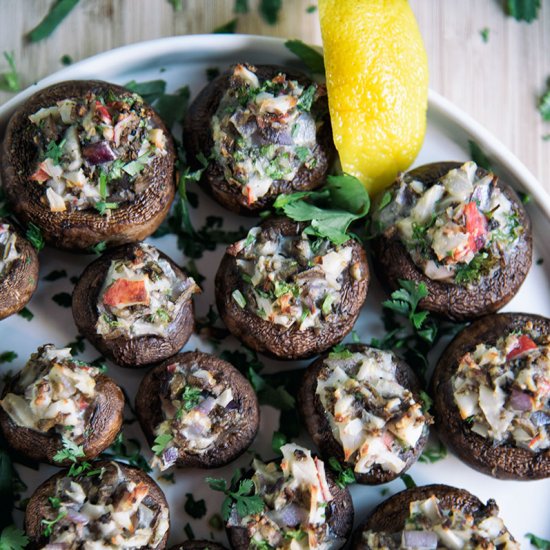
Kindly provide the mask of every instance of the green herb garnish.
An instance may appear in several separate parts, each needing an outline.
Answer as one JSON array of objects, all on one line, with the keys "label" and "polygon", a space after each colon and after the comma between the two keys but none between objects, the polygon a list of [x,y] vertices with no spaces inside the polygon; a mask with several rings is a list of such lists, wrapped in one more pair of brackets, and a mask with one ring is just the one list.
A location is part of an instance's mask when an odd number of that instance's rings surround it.
[{"label": "green herb garnish", "polygon": [[30,321],[34,318],[34,314],[26,307],[25,307],[19,311],[18,314],[20,316],[24,318],[25,320]]},{"label": "green herb garnish", "polygon": [[439,442],[434,446],[427,446],[419,457],[418,461],[424,463],[434,463],[445,458],[447,455],[447,450],[443,443]]},{"label": "green herb garnish", "polygon": [[54,165],[59,165],[61,157],[63,154],[63,150],[67,139],[63,139],[57,144],[53,140],[48,143],[45,153],[45,158],[49,158],[52,159]]},{"label": "green herb garnish", "polygon": [[286,444],[288,440],[285,434],[281,432],[277,431],[275,431],[272,437],[272,441],[271,445],[273,450],[277,455],[281,455],[281,447]]},{"label": "green herb garnish", "polygon": [[89,251],[98,255],[102,254],[106,249],[107,248],[107,244],[105,241],[101,241],[96,244],[90,247]]},{"label": "green herb garnish", "polygon": [[58,509],[60,508],[61,500],[59,497],[50,497],[52,496],[48,497],[48,500],[53,509]]},{"label": "green herb garnish", "polygon": [[408,490],[417,486],[412,477],[408,474],[404,473],[400,477]]},{"label": "green herb garnish", "polygon": [[[415,283],[414,281],[402,280],[398,280],[401,288],[391,293],[391,300],[382,301],[383,306],[400,314],[408,318],[415,330],[419,331],[421,330],[428,315],[428,311],[417,311],[418,304],[424,298],[428,296],[428,291],[425,283]],[[422,330],[419,334],[426,334],[428,341],[432,341],[433,337],[430,332],[426,333]]]},{"label": "green herb garnish", "polygon": [[166,81],[159,79],[137,83],[134,79],[123,86],[130,91],[139,95],[148,103],[152,103],[165,94],[166,86]]},{"label": "green herb garnish", "polygon": [[220,26],[215,28],[212,32],[212,33],[217,34],[233,34],[236,32],[238,21],[236,17],[228,22]]},{"label": "green herb garnish", "polygon": [[46,537],[50,537],[52,533],[54,525],[63,518],[67,515],[67,511],[63,510],[64,511],[60,511],[56,518],[52,520],[41,519],[41,523],[44,527],[43,535]]},{"label": "green herb garnish", "polygon": [[5,351],[7,352],[2,352],[0,355],[0,364],[12,362],[14,360],[18,357],[17,353],[16,353],[12,351]]},{"label": "green herb garnish", "polygon": [[34,223],[30,222],[27,229],[26,233],[26,237],[38,253],[44,248],[45,244],[40,228],[35,225]]},{"label": "green herb garnish", "polygon": [[137,439],[129,438],[126,441],[123,434],[121,431],[111,446],[102,453],[101,457],[104,458],[123,461],[133,466],[140,468],[146,472],[150,472],[151,468],[141,452],[141,444]]},{"label": "green herb garnish", "polygon": [[68,346],[71,350],[71,356],[75,356],[85,351],[85,340],[83,336],[79,335],[77,335],[74,341],[69,342],[66,346],[67,348]]},{"label": "green herb garnish", "polygon": [[340,463],[335,457],[330,457],[328,463],[331,469],[337,474],[336,483],[339,487],[343,489],[348,485],[353,484],[356,482],[355,476],[352,468],[348,467],[344,468]]},{"label": "green herb garnish", "polygon": [[479,33],[481,37],[483,42],[486,43],[489,41],[489,37],[490,29],[487,27],[485,27],[479,31]]},{"label": "green herb garnish", "polygon": [[20,90],[20,85],[19,76],[16,67],[14,57],[14,53],[5,51],[3,53],[4,57],[8,63],[10,70],[1,74],[0,88],[10,92],[16,92]]},{"label": "green herb garnish", "polygon": [[195,539],[195,535],[191,526],[189,523],[186,523],[185,527],[184,525],[184,531],[188,539],[189,540],[193,540]]},{"label": "green herb garnish", "polygon": [[68,66],[72,64],[73,62],[73,60],[71,56],[67,54],[65,54],[60,58],[60,61],[64,66]]},{"label": "green herb garnish", "polygon": [[77,4],[79,0],[57,0],[44,19],[40,22],[38,26],[28,33],[27,37],[32,42],[36,42],[49,37],[63,20]]},{"label": "green herb garnish", "polygon": [[489,254],[486,252],[481,252],[476,254],[468,264],[459,263],[456,267],[455,278],[456,283],[461,284],[468,284],[477,282],[488,271],[489,263]]},{"label": "green herb garnish", "polygon": [[279,14],[282,8],[282,0],[260,0],[259,11],[262,18],[270,25],[274,25],[278,22]]},{"label": "green herb garnish", "polygon": [[213,529],[220,531],[224,528],[224,523],[222,517],[218,514],[213,514],[208,520],[208,525]]},{"label": "green herb garnish", "polygon": [[317,90],[316,86],[312,84],[305,89],[302,93],[298,99],[296,104],[297,108],[303,111],[307,112],[311,111],[315,95]]},{"label": "green herb garnish", "polygon": [[469,149],[471,158],[477,165],[490,171],[492,170],[492,166],[490,161],[483,150],[481,148],[476,142],[472,140],[468,140]]},{"label": "green herb garnish", "polygon": [[546,121],[550,121],[550,80],[548,86],[544,94],[540,97],[538,108],[543,120]]},{"label": "green herb garnish", "polygon": [[[261,496],[255,494],[254,484],[251,479],[240,480],[237,486],[237,481],[234,477],[229,487],[224,479],[207,477],[205,480],[212,490],[223,492],[226,496],[222,504],[221,515],[226,522],[231,514],[231,510],[234,505],[239,516],[243,518],[249,515],[261,513],[265,509],[265,504]],[[240,471],[236,473],[240,475]]]},{"label": "green herb garnish", "polygon": [[310,13],[308,14],[315,13],[317,10],[317,6],[313,5],[311,5],[306,8],[306,13]]},{"label": "green herb garnish", "polygon": [[119,204],[114,202],[108,202],[100,201],[96,203],[95,202],[94,206],[98,213],[103,216],[104,215],[109,211],[119,208]]},{"label": "green herb garnish", "polygon": [[420,397],[422,401],[423,405],[422,406],[422,411],[427,414],[430,410],[433,404],[433,400],[429,394],[423,390],[421,390],[420,393]]},{"label": "green herb garnish", "polygon": [[149,153],[145,153],[136,159],[126,164],[122,168],[122,170],[132,177],[137,176],[147,165],[148,161],[150,157]]},{"label": "green herb garnish", "polygon": [[184,509],[186,513],[194,519],[199,519],[206,515],[207,510],[205,500],[201,499],[196,501],[191,493],[186,493],[186,500],[184,505]]},{"label": "green herb garnish", "polygon": [[23,531],[19,529],[14,525],[9,525],[3,529],[0,535],[0,550],[23,550],[27,546],[29,542],[29,538],[25,535]]},{"label": "green herb garnish", "polygon": [[289,40],[285,42],[285,46],[294,54],[299,57],[312,73],[321,74],[325,74],[324,60],[322,55],[317,50],[301,41],[302,40]]},{"label": "green herb garnish", "polygon": [[182,405],[182,409],[188,412],[200,403],[201,399],[202,393],[201,389],[195,387],[189,386],[185,386],[184,390],[181,397]]},{"label": "green herb garnish", "polygon": [[519,21],[525,21],[530,23],[538,17],[538,11],[540,7],[540,0],[505,0],[505,10],[507,15],[513,17]]},{"label": "green herb garnish", "polygon": [[66,292],[62,292],[52,296],[52,300],[58,305],[62,307],[69,308],[72,306],[72,295]]},{"label": "green herb garnish", "polygon": [[550,541],[539,537],[531,533],[528,533],[524,536],[528,539],[532,546],[539,549],[546,550],[550,550]]},{"label": "green herb garnish", "polygon": [[170,434],[160,434],[155,438],[154,443],[156,443],[152,446],[152,450],[156,456],[161,456],[164,451],[169,445],[169,443],[173,440],[173,436]]},{"label": "green herb garnish", "polygon": [[52,282],[67,277],[67,273],[65,269],[61,269],[63,270],[54,270],[50,272],[50,273],[43,277],[43,280],[50,282]]}]

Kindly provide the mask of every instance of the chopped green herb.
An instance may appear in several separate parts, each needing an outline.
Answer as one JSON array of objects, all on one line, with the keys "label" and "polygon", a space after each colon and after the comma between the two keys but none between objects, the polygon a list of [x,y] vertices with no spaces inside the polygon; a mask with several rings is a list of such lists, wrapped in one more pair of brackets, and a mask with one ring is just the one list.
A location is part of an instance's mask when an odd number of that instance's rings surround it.
[{"label": "chopped green herb", "polygon": [[530,23],[538,17],[538,11],[540,7],[540,0],[505,0],[505,10],[507,15],[513,17],[519,21],[525,21]]},{"label": "chopped green herb", "polygon": [[383,195],[378,205],[377,210],[380,211],[382,210],[391,202],[392,198],[392,194],[390,191],[386,191]]},{"label": "chopped green herb", "polygon": [[224,24],[216,28],[212,31],[212,33],[217,34],[232,34],[236,32],[238,20],[235,18]]},{"label": "chopped green herb", "polygon": [[52,296],[52,300],[58,305],[62,307],[69,308],[72,306],[72,295],[66,292],[62,292],[56,294]]},{"label": "chopped green herb", "polygon": [[479,31],[481,37],[483,42],[486,43],[488,43],[490,30],[488,27],[485,27]]},{"label": "chopped green herb", "polygon": [[287,539],[302,540],[307,534],[306,532],[300,529],[295,529],[297,530],[289,530],[285,532],[284,537]]},{"label": "chopped green herb", "polygon": [[176,11],[181,11],[183,8],[183,0],[168,0],[168,1],[172,6],[175,12]]},{"label": "chopped green herb", "polygon": [[380,491],[381,496],[387,496],[385,495],[389,494],[389,490],[386,486],[384,489],[383,487]]},{"label": "chopped green herb", "polygon": [[98,201],[94,206],[100,215],[105,215],[108,211],[116,209],[119,207],[119,204],[114,202],[110,202]]},{"label": "chopped green herb", "polygon": [[159,79],[137,83],[134,79],[123,86],[130,91],[139,95],[148,103],[153,103],[165,94],[166,86],[166,81]]},{"label": "chopped green herb", "polygon": [[77,335],[74,341],[69,342],[66,346],[67,347],[71,348],[71,352],[72,356],[75,356],[85,351],[85,340],[83,336],[79,335]]},{"label": "chopped green herb", "polygon": [[332,349],[329,354],[329,359],[334,360],[346,359],[351,357],[353,355],[351,351],[347,348],[345,344],[336,344]]},{"label": "chopped green herb", "polygon": [[[123,434],[121,431],[111,446],[102,453],[101,457],[109,459],[120,460],[150,473],[151,468],[141,452],[141,445],[138,440],[131,438],[125,439]],[[130,403],[127,399],[126,404]]]},{"label": "chopped green herb", "polygon": [[550,134],[547,134],[542,136],[543,141],[550,141]]},{"label": "chopped green herb", "polygon": [[413,488],[417,486],[412,477],[408,474],[404,473],[400,477],[407,489]]},{"label": "chopped green herb", "polygon": [[311,110],[316,92],[317,89],[315,85],[312,84],[307,88],[302,93],[298,99],[296,104],[297,108],[303,111],[309,112]]},{"label": "chopped green herb", "polygon": [[66,54],[65,54],[60,58],[60,62],[65,66],[68,66],[72,64],[73,63],[73,59],[70,55]]},{"label": "chopped green herb", "polygon": [[260,0],[259,8],[258,8],[261,16],[269,25],[274,25],[278,22],[279,14],[281,10],[282,6],[282,0]]},{"label": "chopped green herb", "polygon": [[471,158],[477,165],[490,171],[492,170],[492,166],[490,161],[484,152],[478,144],[472,140],[468,140],[470,155]]},{"label": "chopped green herb", "polygon": [[181,399],[182,403],[182,407],[185,411],[189,411],[199,404],[201,397],[201,391],[199,388],[190,386],[185,386]]},{"label": "chopped green herb", "polygon": [[240,307],[244,309],[246,306],[246,300],[240,290],[236,289],[232,292],[232,296],[234,300],[239,306]]},{"label": "chopped green herb", "polygon": [[44,248],[45,244],[40,228],[35,225],[34,223],[30,222],[27,229],[26,233],[26,237],[38,253]]},{"label": "chopped green herb", "polygon": [[152,447],[152,451],[158,456],[162,455],[162,454],[174,437],[170,434],[160,434],[155,438],[154,443],[155,443]]},{"label": "chopped green herb", "polygon": [[548,540],[538,537],[532,533],[528,533],[524,536],[529,540],[530,544],[536,548],[544,550],[550,550],[550,540]]},{"label": "chopped green herb", "polygon": [[520,191],[516,191],[520,199],[523,204],[528,204],[532,201],[532,197],[530,194]]},{"label": "chopped green herb", "polygon": [[79,0],[57,0],[43,20],[40,22],[38,26],[28,33],[27,37],[32,42],[36,42],[49,37],[63,20],[77,4]]},{"label": "chopped green herb", "polygon": [[82,445],[78,445],[72,441],[67,438],[63,436],[62,439],[63,448],[59,451],[53,456],[53,460],[56,462],[72,461],[70,462],[76,463],[79,458],[86,457]]},{"label": "chopped green herb", "polygon": [[206,69],[206,77],[209,83],[210,82],[214,80],[214,79],[220,75],[220,70],[215,67],[211,67]]},{"label": "chopped green herb", "polygon": [[52,533],[54,525],[63,518],[67,515],[67,511],[63,510],[64,511],[60,511],[56,518],[52,520],[41,519],[41,523],[44,527],[43,534],[46,537],[50,537]]},{"label": "chopped green herb", "polygon": [[158,477],[159,480],[168,484],[175,484],[175,475],[172,471],[172,473],[163,474]]},{"label": "chopped green herb", "polygon": [[137,176],[144,169],[147,164],[150,157],[149,153],[146,153],[137,158],[137,159],[126,164],[122,168],[122,170],[132,177]]},{"label": "chopped green herb", "polygon": [[323,301],[321,309],[322,309],[322,312],[325,317],[329,315],[331,313],[332,309],[332,304],[334,300],[334,295],[332,294],[326,294]]},{"label": "chopped green herb", "polygon": [[222,517],[226,522],[229,518],[232,509],[234,505],[238,515],[242,518],[252,514],[258,514],[264,510],[265,504],[261,496],[255,494],[254,484],[251,479],[246,479],[240,480],[238,484],[235,475],[228,489],[227,483],[224,479],[207,477],[206,481],[212,490],[223,492],[226,496],[222,506]]},{"label": "chopped green herb", "polygon": [[205,500],[203,499],[196,501],[191,493],[186,493],[186,500],[184,505],[184,509],[186,513],[190,516],[195,519],[199,519],[206,515],[207,510]]},{"label": "chopped green herb", "polygon": [[323,57],[317,50],[301,41],[302,40],[289,40],[285,42],[285,46],[294,54],[299,57],[312,73],[320,74],[324,74],[325,70]]},{"label": "chopped green herb", "polygon": [[356,481],[355,476],[353,471],[350,467],[344,468],[340,463],[335,457],[330,457],[328,462],[330,467],[337,475],[336,483],[340,488],[344,489],[347,485],[354,484]]},{"label": "chopped green herb", "polygon": [[50,282],[52,282],[67,277],[67,273],[65,269],[61,269],[63,270],[54,270],[50,272],[50,273],[43,277],[43,280]]},{"label": "chopped green herb", "polygon": [[234,13],[243,14],[249,13],[249,9],[248,0],[235,0],[234,9]]},{"label": "chopped green herb", "polygon": [[101,241],[96,244],[90,247],[89,251],[98,255],[99,255],[105,251],[107,247],[107,245],[105,241]]},{"label": "chopped green herb", "polygon": [[61,503],[61,499],[58,497],[51,497],[52,496],[48,497],[48,499],[49,502],[52,507],[52,508],[57,509],[59,508]]},{"label": "chopped green herb", "polygon": [[186,112],[190,96],[190,92],[188,86],[183,86],[172,94],[165,94],[159,98],[155,105],[155,109],[161,117],[170,130],[176,122],[182,122]]},{"label": "chopped green herb", "polygon": [[433,400],[428,393],[423,390],[420,391],[420,396],[423,403],[422,409],[424,413],[428,413],[430,410],[433,404]]},{"label": "chopped green herb", "polygon": [[421,329],[428,315],[428,311],[417,311],[418,303],[429,294],[425,283],[417,283],[413,281],[403,280],[399,280],[401,288],[391,293],[391,300],[387,300],[382,303],[383,306],[400,314],[408,318],[415,330]]},{"label": "chopped green herb", "polygon": [[298,158],[302,163],[306,161],[308,158],[310,154],[308,147],[303,146],[299,146],[295,148],[295,153]]},{"label": "chopped green herb", "polygon": [[536,260],[536,265],[543,265],[544,261],[544,258],[541,257]]},{"label": "chopped green herb", "polygon": [[18,357],[17,353],[16,353],[12,351],[7,351],[0,354],[0,364],[12,362],[14,360]]},{"label": "chopped green herb", "polygon": [[52,159],[54,165],[59,165],[61,157],[63,154],[63,149],[67,140],[63,139],[57,145],[54,140],[50,141],[47,146],[45,153],[45,158],[49,158]]},{"label": "chopped green herb", "polygon": [[184,531],[188,539],[189,540],[193,540],[195,539],[195,535],[191,526],[189,523],[186,523],[185,527],[184,525]]},{"label": "chopped green herb", "polygon": [[459,263],[456,268],[455,277],[456,284],[468,284],[477,282],[488,270],[488,264],[489,256],[487,252],[480,252],[474,256],[470,263],[466,264]]},{"label": "chopped green herb", "polygon": [[29,542],[29,538],[25,535],[23,531],[19,529],[14,525],[9,525],[3,529],[0,535],[0,550],[23,550],[27,546]]},{"label": "chopped green herb", "polygon": [[424,463],[434,463],[445,458],[447,455],[447,450],[443,443],[439,442],[437,446],[427,446],[419,457],[418,461]]},{"label": "chopped green herb", "polygon": [[30,321],[34,318],[34,314],[26,307],[25,307],[19,311],[18,314],[19,315],[25,319],[25,320]]},{"label": "chopped green herb", "polygon": [[306,13],[315,13],[317,10],[317,6],[313,5],[311,5],[306,8]]},{"label": "chopped green herb", "polygon": [[273,432],[272,441],[272,448],[274,452],[278,455],[282,454],[281,453],[280,448],[288,442],[287,438],[285,434],[278,431]]},{"label": "chopped green herb", "polygon": [[546,121],[550,121],[550,81],[549,81],[547,89],[540,99],[538,108],[543,120]]},{"label": "chopped green herb", "polygon": [[20,90],[20,84],[19,77],[14,60],[14,56],[13,52],[4,51],[3,53],[4,57],[8,63],[10,70],[1,74],[0,89],[2,89],[11,92],[16,92]]},{"label": "chopped green herb", "polygon": [[224,523],[222,517],[218,514],[213,514],[208,520],[208,524],[211,528],[215,530],[220,531],[224,528]]}]

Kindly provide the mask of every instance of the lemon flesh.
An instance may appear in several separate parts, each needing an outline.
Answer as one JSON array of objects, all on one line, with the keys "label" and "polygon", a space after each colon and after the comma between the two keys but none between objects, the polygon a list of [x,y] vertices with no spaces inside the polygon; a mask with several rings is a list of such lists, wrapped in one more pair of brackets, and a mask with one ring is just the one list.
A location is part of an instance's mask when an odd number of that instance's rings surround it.
[{"label": "lemon flesh", "polygon": [[375,194],[393,181],[397,173],[406,169],[413,161],[421,148],[425,133],[428,89],[428,67],[426,53],[414,15],[406,0],[319,0],[319,11],[323,43],[329,105],[334,139],[344,171],[359,178],[371,194]]}]

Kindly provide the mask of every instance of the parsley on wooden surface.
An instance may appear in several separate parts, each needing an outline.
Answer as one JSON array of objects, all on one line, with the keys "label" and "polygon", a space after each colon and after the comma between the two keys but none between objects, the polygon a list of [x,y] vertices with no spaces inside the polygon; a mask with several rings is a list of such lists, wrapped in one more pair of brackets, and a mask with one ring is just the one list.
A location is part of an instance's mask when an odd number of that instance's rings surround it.
[{"label": "parsley on wooden surface", "polygon": [[212,32],[214,34],[233,34],[235,33],[237,28],[238,20],[239,19],[235,18],[226,23],[215,28]]},{"label": "parsley on wooden surface", "polygon": [[486,43],[488,43],[489,39],[490,29],[487,27],[485,27],[479,31],[481,37],[483,42]]},{"label": "parsley on wooden surface", "polygon": [[541,115],[544,121],[550,121],[550,82],[549,80],[546,90],[540,98],[538,108]]},{"label": "parsley on wooden surface", "polygon": [[336,479],[336,483],[340,488],[344,489],[347,485],[354,484],[356,481],[354,473],[351,467],[346,467],[345,469],[335,457],[330,457],[328,463],[330,467],[337,475]]},{"label": "parsley on wooden surface", "polygon": [[9,525],[3,529],[0,535],[0,550],[22,550],[27,546],[29,542],[29,538],[25,535],[23,531],[19,529],[14,525]]},{"label": "parsley on wooden surface", "polygon": [[60,279],[65,278],[68,276],[67,271],[64,269],[60,270],[54,270],[49,273],[43,277],[43,280],[50,282],[52,282]]},{"label": "parsley on wooden surface", "polygon": [[285,43],[285,47],[302,60],[302,61],[312,73],[321,74],[325,74],[324,60],[322,55],[314,48],[306,44],[302,40],[287,40]]},{"label": "parsley on wooden surface", "polygon": [[243,518],[249,515],[261,513],[265,509],[265,504],[261,496],[255,494],[254,482],[250,479],[237,480],[241,477],[241,471],[237,470],[228,488],[227,482],[221,478],[206,477],[206,481],[211,489],[225,493],[226,497],[222,504],[221,515],[226,522],[229,518],[234,505],[239,516]]},{"label": "parsley on wooden surface", "polygon": [[19,91],[21,87],[18,73],[16,67],[13,52],[4,51],[3,54],[7,62],[10,70],[5,72],[0,75],[0,89],[11,92],[15,92]]},{"label": "parsley on wooden surface", "polygon": [[519,21],[525,21],[529,23],[538,18],[538,11],[540,8],[540,0],[505,0],[505,10],[508,16],[512,16]]},{"label": "parsley on wooden surface", "polygon": [[400,477],[407,489],[415,488],[417,486],[415,482],[412,477],[408,474],[404,473]]},{"label": "parsley on wooden surface", "polygon": [[65,66],[68,66],[72,64],[73,63],[73,59],[70,55],[66,54],[65,54],[60,58],[60,62]]},{"label": "parsley on wooden surface", "polygon": [[63,20],[77,4],[79,0],[57,0],[51,8],[49,12],[41,22],[32,30],[26,35],[31,42],[36,42],[44,39],[50,36]]},{"label": "parsley on wooden surface", "polygon": [[445,458],[447,455],[447,450],[444,444],[440,442],[436,445],[428,445],[424,450],[420,456],[418,461],[422,463],[434,463]]},{"label": "parsley on wooden surface", "polygon": [[278,21],[280,12],[282,8],[282,0],[260,0],[259,8],[259,12],[261,16],[267,23],[271,25],[275,25]]},{"label": "parsley on wooden surface", "polygon": [[531,533],[528,533],[524,536],[529,540],[530,544],[536,548],[544,550],[550,550],[550,540],[547,540],[539,537]]},{"label": "parsley on wooden surface", "polygon": [[18,314],[20,316],[24,318],[25,320],[30,321],[34,318],[34,314],[26,307],[25,307],[19,311]]},{"label": "parsley on wooden surface", "polygon": [[469,149],[471,158],[477,165],[490,171],[492,170],[492,166],[490,161],[484,152],[481,148],[476,142],[472,140],[468,140]]},{"label": "parsley on wooden surface", "polygon": [[45,244],[40,228],[34,224],[35,223],[30,222],[27,229],[26,233],[26,237],[38,253],[44,248]]},{"label": "parsley on wooden surface", "polygon": [[186,493],[186,500],[184,505],[184,509],[186,513],[190,516],[195,519],[199,519],[206,515],[207,510],[205,499],[195,500],[193,494],[189,493]]},{"label": "parsley on wooden surface", "polygon": [[249,12],[249,9],[248,0],[235,0],[234,8],[233,10],[235,13],[244,14]]},{"label": "parsley on wooden surface", "polygon": [[70,308],[72,304],[72,295],[67,292],[62,292],[56,294],[52,296],[52,300],[61,307]]}]

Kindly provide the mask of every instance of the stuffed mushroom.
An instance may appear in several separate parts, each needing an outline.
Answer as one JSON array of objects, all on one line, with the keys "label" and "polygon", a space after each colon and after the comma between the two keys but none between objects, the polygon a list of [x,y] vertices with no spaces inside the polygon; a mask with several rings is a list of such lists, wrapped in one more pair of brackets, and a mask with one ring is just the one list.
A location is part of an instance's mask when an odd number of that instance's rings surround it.
[{"label": "stuffed mushroom", "polygon": [[73,291],[72,309],[75,322],[80,332],[88,338],[99,351],[123,367],[138,367],[161,361],[177,353],[190,337],[194,327],[192,295],[200,290],[192,278],[186,276],[171,259],[151,245],[142,243],[127,245],[111,250],[90,264],[82,274]]},{"label": "stuffed mushroom", "polygon": [[230,331],[249,347],[280,359],[293,359],[306,358],[324,351],[342,340],[351,330],[366,297],[369,278],[369,272],[365,252],[359,243],[352,238],[340,245],[334,245],[329,239],[312,237],[306,233],[307,225],[295,222],[287,218],[273,218],[250,230],[246,238],[228,247],[218,270],[215,281],[217,306],[221,316]]},{"label": "stuffed mushroom", "polygon": [[38,257],[34,248],[20,233],[12,222],[0,218],[0,320],[20,311],[28,303],[37,287],[39,266]]},{"label": "stuffed mushroom", "polygon": [[124,398],[121,389],[98,368],[72,358],[70,348],[56,349],[51,343],[41,347],[30,358],[26,365],[5,387],[0,402],[0,427],[6,440],[12,449],[32,460],[63,466],[68,465],[72,462],[63,452],[64,448],[79,449],[73,455],[75,461],[89,460],[96,457],[113,442],[120,430],[123,419]]},{"label": "stuffed mushroom", "polygon": [[352,546],[352,550],[391,550],[455,548],[470,550],[477,548],[497,548],[505,550],[519,550],[520,546],[507,529],[499,515],[499,510],[494,500],[489,500],[486,505],[468,491],[444,485],[430,485],[408,489],[396,494],[378,506],[370,515],[366,521],[355,533]]},{"label": "stuffed mushroom", "polygon": [[550,320],[540,316],[517,313],[508,313],[487,316],[470,325],[455,338],[443,353],[433,375],[432,382],[437,429],[441,437],[465,463],[491,476],[504,479],[530,480],[550,477]]},{"label": "stuffed mushroom", "polygon": [[359,483],[374,484],[385,483],[394,479],[403,473],[416,461],[427,441],[431,416],[423,412],[419,382],[409,366],[390,352],[380,350],[360,344],[353,344],[323,356],[309,366],[304,375],[299,393],[299,405],[302,417],[309,433],[325,458],[334,457],[347,467],[351,467]]},{"label": "stuffed mushroom", "polygon": [[253,547],[269,547],[275,550],[296,548],[334,550],[343,547],[352,529],[354,513],[352,501],[348,489],[338,487],[331,475],[325,471],[324,463],[316,457],[312,456],[310,451],[294,444],[287,444],[281,447],[282,458],[266,464],[257,459],[253,460],[252,468],[240,483],[240,491],[246,488],[256,496],[254,510],[247,514],[237,506],[232,506],[226,528],[231,547],[237,550],[246,550]]},{"label": "stuffed mushroom", "polygon": [[175,149],[169,132],[159,116],[137,95],[119,86],[100,81],[69,81],[56,84],[34,94],[17,110],[8,123],[3,144],[1,170],[4,190],[14,212],[24,224],[32,223],[39,227],[46,242],[63,249],[83,251],[101,242],[111,245],[141,240],[154,232],[167,214],[175,193]]},{"label": "stuffed mushroom", "polygon": [[250,446],[258,430],[259,424],[259,408],[256,395],[250,383],[230,364],[212,355],[196,351],[179,354],[148,372],[142,381],[136,397],[136,412],[143,430],[156,455],[155,463],[163,470],[171,466],[213,468],[222,466],[236,459]]},{"label": "stuffed mushroom", "polygon": [[205,87],[189,108],[184,127],[184,139],[186,147],[197,167],[205,166],[201,182],[217,201],[230,210],[243,214],[257,213],[271,204],[278,195],[313,189],[323,182],[335,153],[332,137],[325,86],[312,82],[306,75],[275,66],[238,64]]},{"label": "stuffed mushroom", "polygon": [[517,293],[529,270],[532,258],[531,224],[523,205],[514,191],[498,177],[470,161],[465,163],[444,162],[425,165],[401,175],[389,190],[379,196],[373,207],[372,229],[375,236],[373,247],[376,268],[381,280],[393,290],[399,287],[399,279],[425,283],[429,295],[420,302],[421,307],[453,320],[468,320],[498,311]]},{"label": "stuffed mushroom", "polygon": [[105,549],[125,548],[161,550],[165,548],[169,532],[169,509],[163,493],[154,480],[141,470],[114,461],[106,462],[92,462],[91,469],[72,477],[68,471],[63,471],[47,480],[34,492],[27,505],[25,516],[25,530],[30,539],[31,549],[46,548],[100,548]]}]

